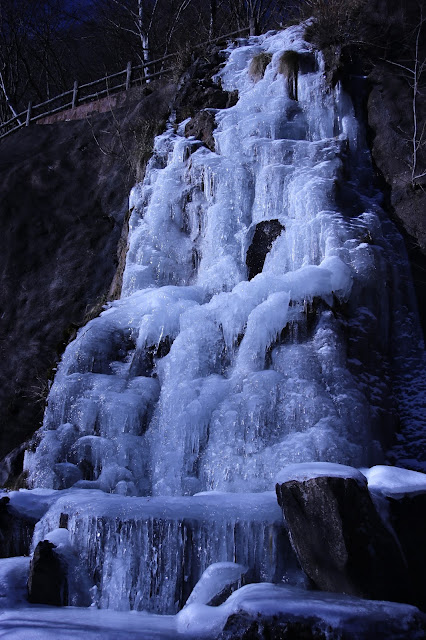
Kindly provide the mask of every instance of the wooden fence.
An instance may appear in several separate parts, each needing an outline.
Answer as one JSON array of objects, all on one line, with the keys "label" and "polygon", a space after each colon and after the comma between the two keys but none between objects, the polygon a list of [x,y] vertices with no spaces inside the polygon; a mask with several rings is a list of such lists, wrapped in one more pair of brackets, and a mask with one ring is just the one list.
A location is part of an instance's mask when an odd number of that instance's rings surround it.
[{"label": "wooden fence", "polygon": [[[22,128],[58,112],[73,109],[85,103],[94,101],[117,92],[126,91],[135,86],[141,85],[158,78],[166,76],[175,70],[172,60],[179,54],[175,52],[141,65],[133,66],[130,61],[124,70],[85,84],[79,85],[78,81],[75,81],[72,89],[43,102],[38,104],[29,103],[26,109],[7,121],[0,124],[0,139]],[[250,28],[245,28],[196,45],[193,51],[205,46],[223,41],[246,32]]]}]

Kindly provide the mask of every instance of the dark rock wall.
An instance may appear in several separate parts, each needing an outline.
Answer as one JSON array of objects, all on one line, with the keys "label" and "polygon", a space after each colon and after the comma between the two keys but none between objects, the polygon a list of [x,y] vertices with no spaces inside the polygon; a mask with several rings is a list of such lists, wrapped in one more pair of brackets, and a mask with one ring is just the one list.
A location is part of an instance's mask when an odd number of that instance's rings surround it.
[{"label": "dark rock wall", "polygon": [[[397,224],[404,237],[412,269],[413,278],[423,327],[426,333],[426,310],[424,304],[426,293],[426,176],[412,184],[411,180],[410,163],[412,159],[412,148],[408,140],[412,127],[412,93],[406,80],[397,73],[391,66],[384,63],[375,66],[369,77],[371,88],[368,103],[368,121],[372,134],[372,154],[375,164],[387,186],[387,207],[391,216]],[[419,126],[423,127],[426,121],[426,111],[420,110]],[[420,104],[424,103],[424,99],[419,99]]]},{"label": "dark rock wall", "polygon": [[361,486],[355,479],[339,477],[316,477],[305,481],[292,480],[276,486],[278,503],[282,507],[291,542],[303,570],[317,588],[323,591],[350,594],[358,597],[412,603],[415,597],[411,589],[411,582],[407,574],[405,560],[398,543],[392,534],[385,526],[376,510],[366,486]]},{"label": "dark rock wall", "polygon": [[126,216],[128,193],[150,153],[156,129],[167,116],[175,90],[173,85],[153,85],[149,95],[140,95],[114,112],[96,115],[90,119],[35,126],[22,130],[0,141],[0,459],[30,436],[40,425],[49,382],[65,346],[88,316],[101,310],[101,303],[106,301],[113,277],[123,252],[122,226]]},{"label": "dark rock wall", "polygon": [[[371,20],[377,22],[372,31],[371,48],[363,52],[369,68],[369,93],[367,107],[372,156],[377,170],[384,182],[387,210],[403,234],[409,256],[423,329],[426,336],[426,308],[424,301],[426,294],[426,144],[426,102],[424,98],[426,87],[426,67],[419,77],[418,92],[416,103],[416,119],[413,108],[413,74],[416,64],[416,39],[423,3],[416,0],[374,0],[371,4]],[[426,61],[426,24],[424,23],[419,34],[417,55],[418,69]],[[417,122],[417,139],[423,141],[418,150],[416,174],[422,176],[412,181],[414,118]],[[423,6],[423,20],[426,11]]]}]

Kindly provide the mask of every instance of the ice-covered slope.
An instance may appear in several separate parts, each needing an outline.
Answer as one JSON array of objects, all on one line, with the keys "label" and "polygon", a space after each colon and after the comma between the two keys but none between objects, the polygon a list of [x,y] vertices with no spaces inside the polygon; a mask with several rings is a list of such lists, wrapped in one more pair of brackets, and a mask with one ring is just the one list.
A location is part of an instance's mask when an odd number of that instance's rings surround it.
[{"label": "ice-covered slope", "polygon": [[[94,488],[129,495],[184,495],[206,490],[239,492],[272,490],[276,469],[293,462],[328,461],[361,466],[381,462],[397,425],[398,396],[403,398],[406,421],[418,425],[411,412],[412,378],[420,340],[409,275],[400,237],[381,211],[362,134],[350,100],[338,84],[333,90],[325,85],[322,58],[303,39],[303,26],[249,39],[245,45],[230,49],[228,61],[219,76],[224,88],[240,92],[236,106],[216,112],[215,153],[183,134],[184,126],[171,125],[157,140],[144,183],[136,186],[131,195],[130,241],[122,297],[83,329],[65,353],[50,394],[44,422],[35,451],[25,457],[32,486]],[[260,272],[248,280],[247,253],[267,220],[282,232],[270,239]],[[298,101],[289,97],[282,56],[287,50],[299,53]],[[262,79],[257,82],[248,73],[252,58],[263,52],[273,55]]]}]

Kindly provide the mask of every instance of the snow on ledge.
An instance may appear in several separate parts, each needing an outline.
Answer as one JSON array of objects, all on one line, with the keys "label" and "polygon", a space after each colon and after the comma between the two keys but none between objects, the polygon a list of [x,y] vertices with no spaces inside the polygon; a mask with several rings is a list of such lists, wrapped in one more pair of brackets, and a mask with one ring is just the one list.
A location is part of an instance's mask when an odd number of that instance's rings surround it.
[{"label": "snow on ledge", "polygon": [[303,482],[314,478],[323,477],[331,477],[350,478],[356,480],[360,486],[367,486],[367,478],[358,470],[352,467],[335,463],[321,462],[309,462],[289,465],[277,474],[276,479],[276,483],[282,484],[291,481],[296,481]]},{"label": "snow on ledge", "polygon": [[368,481],[368,488],[371,492],[395,498],[400,498],[407,494],[414,495],[426,492],[426,474],[419,472],[402,468],[382,465],[378,465],[368,469],[361,469]]}]

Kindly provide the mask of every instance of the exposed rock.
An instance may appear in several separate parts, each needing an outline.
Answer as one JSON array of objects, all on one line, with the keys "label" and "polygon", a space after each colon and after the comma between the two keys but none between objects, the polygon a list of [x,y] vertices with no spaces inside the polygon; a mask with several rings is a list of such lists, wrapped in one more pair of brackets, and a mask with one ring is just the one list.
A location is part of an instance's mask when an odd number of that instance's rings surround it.
[{"label": "exposed rock", "polygon": [[385,615],[368,618],[361,620],[354,616],[351,625],[346,625],[342,628],[335,619],[333,624],[314,616],[289,615],[285,616],[257,616],[244,613],[233,614],[228,619],[222,633],[218,636],[217,640],[391,640],[421,640],[425,637],[426,629],[426,621],[419,611],[417,616],[413,615],[410,621],[395,618],[390,619]]},{"label": "exposed rock", "polygon": [[144,346],[143,348],[137,349],[133,357],[130,367],[130,376],[143,376],[147,377],[155,375],[154,369],[157,360],[166,356],[169,352],[173,341],[169,336],[165,336],[158,344]]},{"label": "exposed rock", "polygon": [[[403,3],[393,0],[374,0],[379,7],[380,24],[393,25],[394,35],[389,56],[392,60],[407,66],[408,71],[382,59],[388,57],[382,48],[368,79],[370,87],[367,109],[372,155],[377,169],[386,187],[386,207],[404,237],[412,269],[413,279],[424,333],[426,336],[426,308],[424,301],[426,294],[426,281],[424,276],[426,265],[426,174],[412,183],[414,119],[412,77],[409,70],[413,70],[414,58],[402,48],[406,41],[403,32],[405,22],[414,46],[416,27],[419,22],[420,3],[412,1]],[[426,171],[426,147],[424,137],[426,118],[426,103],[424,97],[426,77],[423,72],[420,82],[416,106],[417,137],[424,140],[417,152],[417,176]],[[423,32],[419,41],[418,60],[424,60],[426,55],[426,39]],[[405,19],[401,19],[401,9],[405,11]]]},{"label": "exposed rock", "polygon": [[366,487],[353,478],[324,476],[301,480],[290,480],[276,486],[278,501],[282,509],[292,544],[302,568],[318,589],[349,594],[366,598],[404,602],[413,602],[414,598],[400,547],[379,516]]},{"label": "exposed rock", "polygon": [[383,64],[376,66],[370,75],[371,90],[368,102],[368,122],[374,133],[372,152],[374,160],[390,188],[390,202],[395,213],[407,233],[416,239],[422,251],[426,254],[426,219],[424,212],[426,205],[426,192],[424,188],[412,188],[409,168],[412,151],[409,141],[409,136],[404,134],[404,130],[409,132],[412,127],[412,111],[410,89],[405,79]]},{"label": "exposed rock", "polygon": [[213,80],[213,76],[218,73],[224,61],[224,57],[220,47],[213,47],[209,53],[208,59],[207,57],[198,58],[189,68],[182,77],[179,91],[174,102],[173,107],[176,113],[176,121],[181,122],[189,117],[193,117],[200,111],[207,108],[218,109],[228,108],[236,104],[238,97],[238,92],[232,92],[224,91],[217,82]]},{"label": "exposed rock", "polygon": [[68,587],[67,582],[66,569],[60,557],[54,550],[56,545],[46,540],[39,542],[35,550],[30,566],[30,572],[28,582],[28,601],[34,604],[44,604],[54,606],[64,606],[68,604]]},{"label": "exposed rock", "polygon": [[215,119],[215,115],[213,111],[205,109],[199,112],[189,121],[185,127],[185,136],[188,137],[193,136],[204,143],[211,151],[215,151],[215,143],[213,135],[213,132],[216,126]]},{"label": "exposed rock", "polygon": [[35,519],[22,515],[9,505],[10,499],[6,495],[0,499],[0,558],[3,558],[29,555],[32,538],[36,521]]},{"label": "exposed rock", "polygon": [[246,263],[248,270],[248,279],[250,280],[256,275],[262,271],[267,254],[271,249],[273,243],[282,232],[285,227],[276,219],[260,221],[256,226],[252,240],[246,255]]}]

